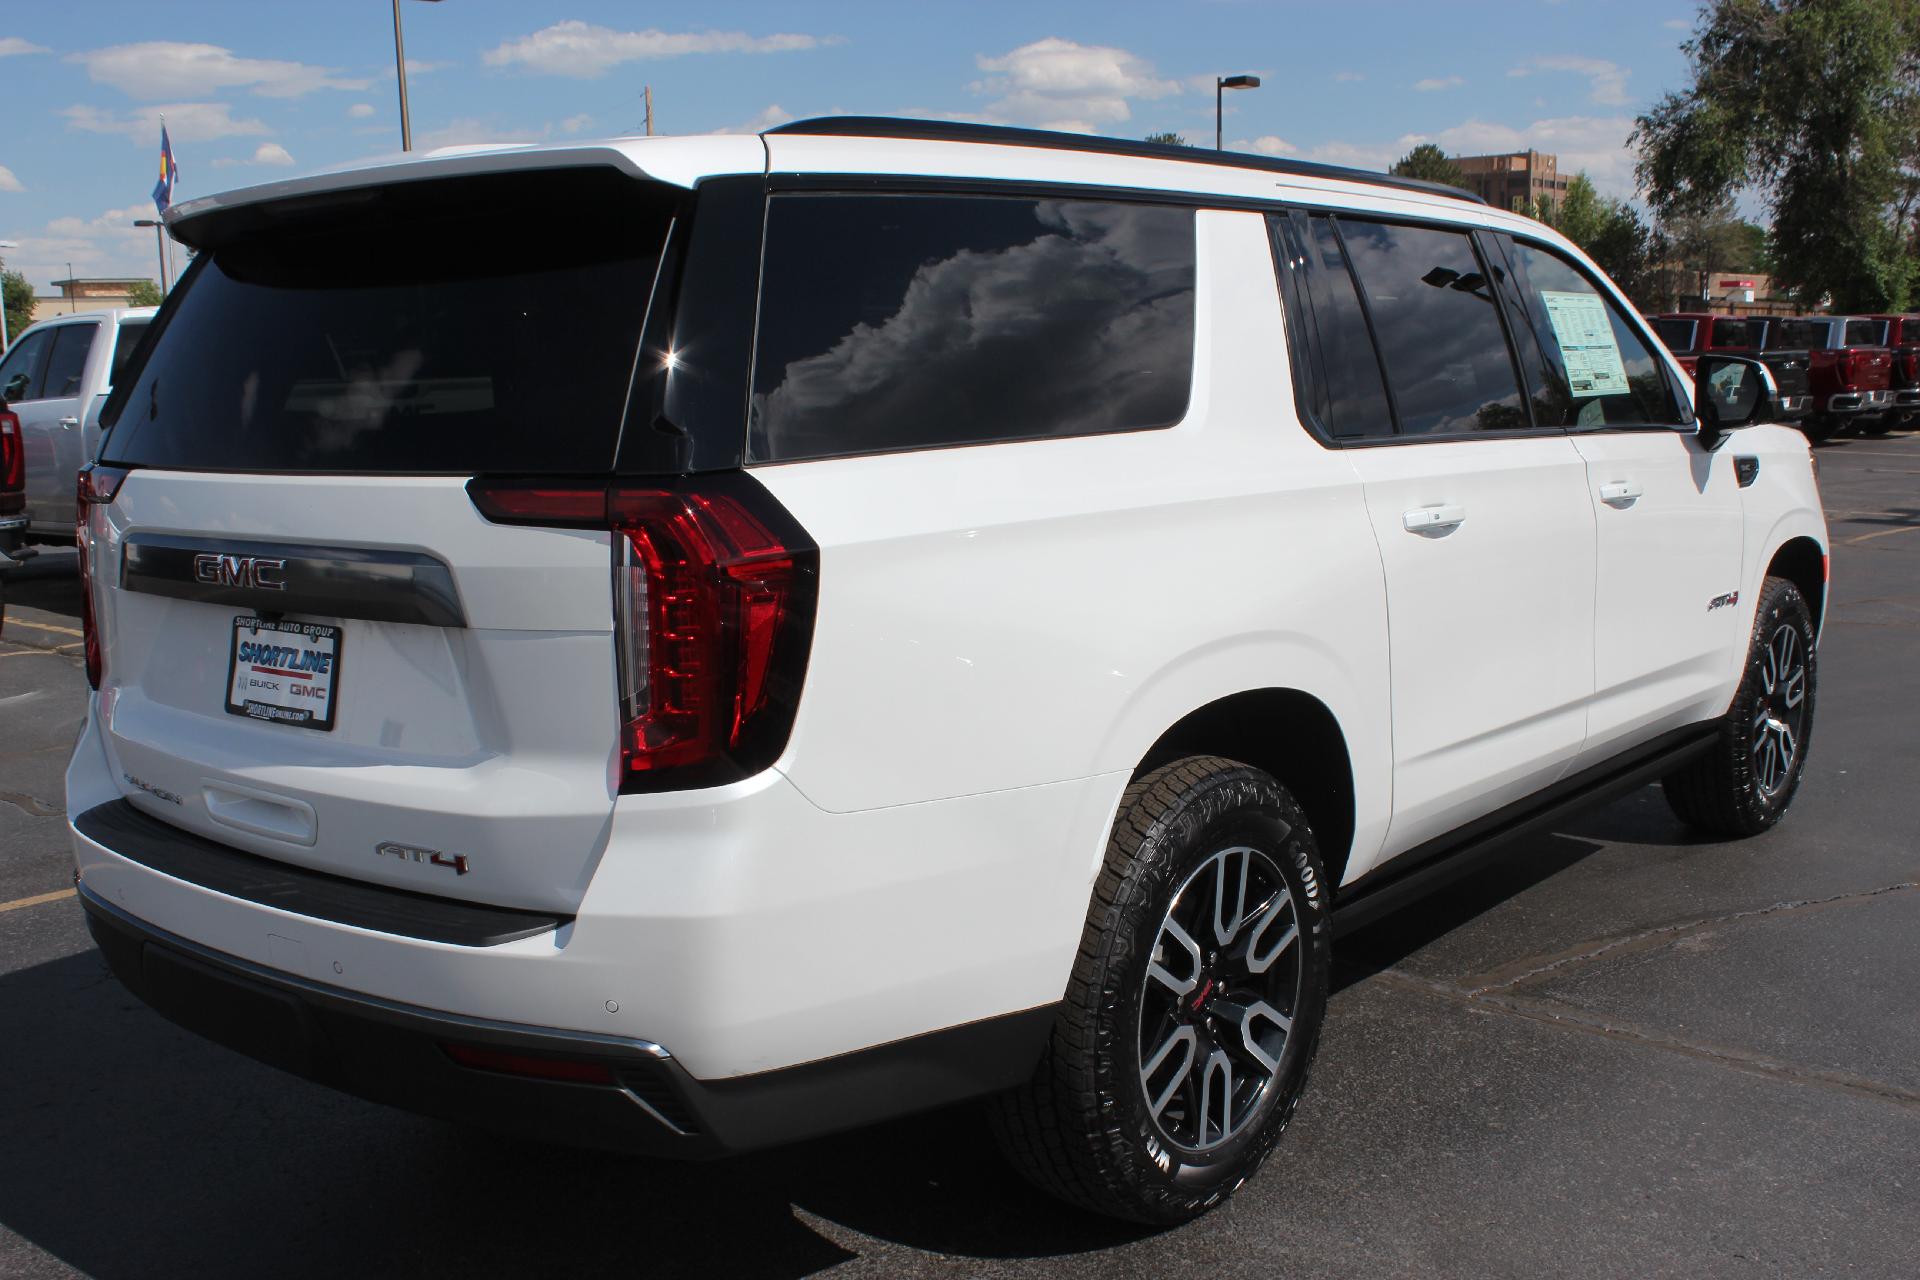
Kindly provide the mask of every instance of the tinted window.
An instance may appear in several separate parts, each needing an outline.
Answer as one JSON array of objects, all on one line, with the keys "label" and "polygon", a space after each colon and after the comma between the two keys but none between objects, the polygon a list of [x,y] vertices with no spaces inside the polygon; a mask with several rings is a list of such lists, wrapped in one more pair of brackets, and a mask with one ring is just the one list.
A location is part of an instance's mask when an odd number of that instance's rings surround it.
[{"label": "tinted window", "polygon": [[1756,327],[1743,320],[1720,319],[1713,322],[1712,342],[1715,349],[1732,350],[1746,350],[1758,347]]},{"label": "tinted window", "polygon": [[41,397],[42,374],[52,337],[52,330],[39,330],[20,339],[7,351],[5,360],[0,363],[0,396],[10,401],[34,400]]},{"label": "tinted window", "polygon": [[1307,367],[1311,409],[1328,433],[1338,438],[1393,435],[1393,422],[1377,355],[1339,239],[1326,215],[1291,214],[1273,221],[1282,234],[1276,252],[1283,282],[1294,304],[1288,322],[1304,330],[1293,344],[1295,359]]},{"label": "tinted window", "polygon": [[1845,345],[1885,345],[1885,327],[1882,322],[1857,320],[1845,322]]},{"label": "tinted window", "polygon": [[611,466],[669,209],[658,190],[608,170],[398,184],[320,211],[235,230],[197,258],[137,374],[117,388],[102,417],[112,427],[102,453],[109,462],[218,470],[348,472],[595,471]]},{"label": "tinted window", "polygon": [[136,349],[148,326],[148,320],[124,321],[118,328],[109,378],[109,386],[117,383],[131,356]]},{"label": "tinted window", "polygon": [[1171,425],[1185,414],[1191,380],[1195,272],[1194,217],[1190,209],[1116,203],[976,196],[784,195],[769,206],[748,454],[765,461],[1133,430]]},{"label": "tinted window", "polygon": [[1693,350],[1695,322],[1669,319],[1660,319],[1652,321],[1655,331],[1663,343],[1674,353]]},{"label": "tinted window", "polygon": [[1592,427],[1610,425],[1673,424],[1682,420],[1663,365],[1621,309],[1578,268],[1554,252],[1523,242],[1514,242],[1514,260],[1525,277],[1530,319],[1556,371],[1560,393],[1550,398],[1564,406],[1559,420],[1544,425]]},{"label": "tinted window", "polygon": [[1816,321],[1782,320],[1770,322],[1766,349],[1783,350],[1816,349],[1826,347],[1826,324]]},{"label": "tinted window", "polygon": [[1373,321],[1402,434],[1416,435],[1524,428],[1530,425],[1490,286],[1466,233],[1343,219],[1337,223]]},{"label": "tinted window", "polygon": [[70,324],[54,329],[54,340],[46,371],[42,393],[44,398],[68,398],[79,394],[86,361],[98,331],[97,324]]}]

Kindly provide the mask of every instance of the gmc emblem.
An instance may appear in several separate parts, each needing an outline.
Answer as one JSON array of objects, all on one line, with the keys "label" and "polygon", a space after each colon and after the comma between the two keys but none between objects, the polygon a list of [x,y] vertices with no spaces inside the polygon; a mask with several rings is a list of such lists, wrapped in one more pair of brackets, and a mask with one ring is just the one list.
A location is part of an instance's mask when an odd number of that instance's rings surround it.
[{"label": "gmc emblem", "polygon": [[253,588],[278,591],[285,589],[284,575],[286,559],[200,552],[193,558],[194,576],[199,583],[218,586]]}]

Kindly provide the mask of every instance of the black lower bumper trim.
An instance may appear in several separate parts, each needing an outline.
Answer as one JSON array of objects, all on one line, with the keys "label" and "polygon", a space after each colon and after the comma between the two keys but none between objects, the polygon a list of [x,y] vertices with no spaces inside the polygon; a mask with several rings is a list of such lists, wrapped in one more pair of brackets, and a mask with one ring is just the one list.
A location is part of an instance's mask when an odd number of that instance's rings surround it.
[{"label": "black lower bumper trim", "polygon": [[[83,882],[80,893],[94,939],[117,977],[136,995],[174,1022],[229,1048],[300,1076],[391,1106],[558,1143],[690,1159],[711,1158],[827,1134],[998,1091],[1024,1081],[1036,1066],[1052,1028],[1057,1005],[1026,1010],[808,1064],[727,1080],[697,1080],[661,1048],[641,1041],[484,1021],[390,1002],[273,971],[208,949],[147,924],[95,895]],[[593,1085],[460,1066],[444,1050],[448,1044],[480,1046],[543,1058],[605,1065],[615,1083]]]},{"label": "black lower bumper trim", "polygon": [[553,931],[570,920],[570,916],[489,905],[393,888],[290,865],[227,846],[146,815],[123,798],[93,807],[74,817],[73,826],[83,835],[120,856],[180,880],[226,895],[309,917],[395,935],[465,946],[492,946]]}]

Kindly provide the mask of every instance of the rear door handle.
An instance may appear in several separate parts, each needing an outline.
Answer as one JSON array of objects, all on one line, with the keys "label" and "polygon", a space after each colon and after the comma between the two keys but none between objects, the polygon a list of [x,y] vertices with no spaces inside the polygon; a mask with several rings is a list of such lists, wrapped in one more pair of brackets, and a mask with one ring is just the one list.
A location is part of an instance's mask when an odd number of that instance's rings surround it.
[{"label": "rear door handle", "polygon": [[71,429],[79,426],[79,419],[76,417],[69,416],[63,417],[58,420],[60,426],[64,429]]},{"label": "rear door handle", "polygon": [[1464,523],[1467,513],[1463,506],[1444,504],[1411,509],[1403,513],[1403,526],[1407,531],[1425,534],[1446,533]]},{"label": "rear door handle", "polygon": [[1603,483],[1599,488],[1599,496],[1604,503],[1624,505],[1630,504],[1643,495],[1643,487],[1637,483],[1624,481]]}]

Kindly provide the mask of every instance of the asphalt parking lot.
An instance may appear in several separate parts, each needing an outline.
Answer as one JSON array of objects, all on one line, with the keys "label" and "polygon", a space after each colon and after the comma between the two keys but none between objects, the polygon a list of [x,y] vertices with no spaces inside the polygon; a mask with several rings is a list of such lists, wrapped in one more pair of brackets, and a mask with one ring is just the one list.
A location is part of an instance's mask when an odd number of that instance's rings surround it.
[{"label": "asphalt parking lot", "polygon": [[323,1275],[950,1276],[1816,1275],[1920,1275],[1920,697],[1920,435],[1837,441],[1817,453],[1833,539],[1833,586],[1808,774],[1793,812],[1774,833],[1742,844],[1693,839],[1649,787],[1518,850],[1505,862],[1347,940],[1315,1078],[1293,1128],[1265,1172],[1223,1211],[1173,1232],[1122,1228],[1054,1205],[1003,1170],[974,1112],[964,1108],[723,1164],[672,1166],[514,1143],[379,1108],[279,1074],[180,1032],[126,995],[94,955],[71,886],[61,775],[84,708],[72,552],[46,556],[8,588],[9,619],[0,648],[0,1274],[7,1276]]}]

